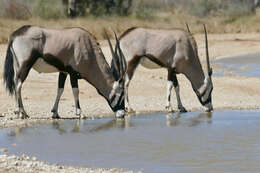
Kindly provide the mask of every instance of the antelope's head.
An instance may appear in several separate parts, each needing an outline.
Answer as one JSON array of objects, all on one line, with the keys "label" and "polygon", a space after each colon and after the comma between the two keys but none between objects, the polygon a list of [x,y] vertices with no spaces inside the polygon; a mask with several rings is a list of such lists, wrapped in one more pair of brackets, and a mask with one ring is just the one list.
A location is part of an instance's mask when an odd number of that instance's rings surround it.
[{"label": "antelope's head", "polygon": [[108,41],[109,45],[112,55],[112,61],[111,68],[115,81],[112,89],[109,96],[109,102],[111,109],[115,112],[115,116],[118,118],[120,118],[124,117],[125,113],[125,104],[124,100],[125,96],[124,88],[126,69],[127,71],[127,65],[125,57],[120,47],[119,39],[118,38],[115,32],[114,33],[115,38],[116,40],[116,44],[115,49],[114,51],[110,40],[106,32],[105,31],[105,35]]},{"label": "antelope's head", "polygon": [[204,106],[206,111],[209,112],[213,110],[212,101],[212,97],[213,85],[211,75],[212,77],[212,67],[211,69],[209,59],[208,46],[207,33],[205,25],[204,26],[205,38],[206,50],[206,54],[207,70],[204,83],[200,89],[199,88],[198,96],[199,100],[203,106]]}]

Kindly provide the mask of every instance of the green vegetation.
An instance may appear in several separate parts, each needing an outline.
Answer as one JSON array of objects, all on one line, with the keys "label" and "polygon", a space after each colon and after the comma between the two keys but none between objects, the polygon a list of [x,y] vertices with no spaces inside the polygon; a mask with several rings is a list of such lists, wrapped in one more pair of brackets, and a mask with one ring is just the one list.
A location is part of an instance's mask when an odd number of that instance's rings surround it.
[{"label": "green vegetation", "polygon": [[7,0],[0,0],[0,16],[18,19],[27,19],[33,17],[38,17],[46,19],[50,19],[63,18],[68,16],[68,8],[74,10],[81,16],[134,16],[140,19],[150,19],[156,16],[156,12],[169,11],[176,11],[176,9],[184,12],[188,15],[203,17],[220,15],[237,16],[249,15],[255,13],[255,7],[254,0],[184,0],[115,0],[73,0],[78,3],[69,3],[70,0]]}]

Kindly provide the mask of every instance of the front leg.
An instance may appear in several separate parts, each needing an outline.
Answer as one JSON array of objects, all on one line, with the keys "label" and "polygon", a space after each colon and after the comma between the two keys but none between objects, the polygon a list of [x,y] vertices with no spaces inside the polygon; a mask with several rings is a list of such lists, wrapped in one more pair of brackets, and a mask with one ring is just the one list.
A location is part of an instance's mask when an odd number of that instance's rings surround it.
[{"label": "front leg", "polygon": [[171,92],[173,85],[175,90],[177,100],[178,108],[179,112],[187,112],[185,108],[183,107],[180,97],[180,93],[178,81],[176,75],[172,69],[168,69],[168,75],[167,92],[167,97],[166,108],[168,112],[173,112],[173,109],[171,103]]},{"label": "front leg", "polygon": [[76,110],[75,111],[76,115],[80,117],[81,119],[81,112],[82,112],[80,107],[79,100],[79,96],[78,81],[77,76],[71,75],[70,74],[70,79],[71,85],[73,92],[74,99],[75,103]]},{"label": "front leg", "polygon": [[57,119],[61,118],[60,117],[58,114],[58,108],[59,102],[64,90],[64,87],[67,76],[67,74],[60,72],[59,75],[58,82],[58,86],[56,100],[54,105],[51,111],[53,113],[52,118]]},{"label": "front leg", "polygon": [[172,107],[171,100],[171,91],[173,86],[173,82],[168,80],[167,85],[167,90],[166,94],[167,92],[166,96],[167,100],[166,98],[166,108],[165,106],[166,109],[169,113],[174,112]]},{"label": "front leg", "polygon": [[125,80],[125,106],[126,112],[131,113],[135,113],[135,111],[130,107],[128,95],[128,90],[130,82],[133,76],[135,71],[139,64],[140,60],[142,56],[138,55],[136,55],[128,62],[127,67],[127,72]]},{"label": "front leg", "polygon": [[130,113],[134,113],[134,110],[130,107],[128,94],[128,90],[130,81],[128,75],[126,75],[125,88],[124,90],[125,94],[125,106],[126,112]]},{"label": "front leg", "polygon": [[176,75],[174,75],[173,78],[173,83],[176,95],[178,107],[179,112],[187,112],[187,111],[182,104],[180,97],[180,91],[178,81]]},{"label": "front leg", "polygon": [[36,57],[30,56],[30,58],[26,60],[21,63],[21,66],[18,72],[17,73],[15,83],[16,84],[15,91],[16,107],[17,105],[18,110],[15,111],[16,114],[18,114],[18,119],[19,117],[23,119],[29,118],[29,117],[26,112],[24,108],[21,93],[23,83],[26,79],[28,75],[31,68],[37,59]]},{"label": "front leg", "polygon": [[29,117],[24,108],[22,100],[21,91],[22,87],[22,83],[20,79],[17,79],[17,85],[15,93],[16,107],[16,109],[14,113],[17,115],[17,118],[25,119],[29,118]]}]

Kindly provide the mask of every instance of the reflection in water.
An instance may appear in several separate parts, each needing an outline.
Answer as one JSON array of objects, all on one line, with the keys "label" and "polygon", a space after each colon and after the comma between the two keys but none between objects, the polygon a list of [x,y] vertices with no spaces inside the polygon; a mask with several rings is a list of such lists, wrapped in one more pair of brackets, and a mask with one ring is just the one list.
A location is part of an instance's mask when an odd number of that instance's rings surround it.
[{"label": "reflection in water", "polygon": [[15,128],[9,131],[8,136],[20,136],[22,134],[23,130],[25,127],[15,127]]},{"label": "reflection in water", "polygon": [[122,129],[129,128],[134,126],[132,122],[131,124],[131,116],[128,116],[123,119],[114,119],[106,123],[102,124],[101,125],[94,128],[89,131],[92,132],[97,132],[103,130],[108,130],[112,128]]},{"label": "reflection in water", "polygon": [[169,126],[177,126],[181,124],[188,124],[188,126],[196,126],[200,124],[205,122],[205,120],[208,124],[212,123],[212,112],[203,112],[198,114],[194,116],[182,118],[181,114],[185,115],[185,114],[178,112],[174,117],[174,114],[167,114],[166,117],[167,121],[166,125]]},{"label": "reflection in water", "polygon": [[52,128],[58,130],[58,131],[60,135],[67,133],[66,129],[62,128],[62,126],[61,126],[59,121],[58,120],[54,120],[52,123]]},{"label": "reflection in water", "polygon": [[[87,132],[97,132],[99,131],[113,129],[113,128],[120,129],[124,129],[129,128],[134,126],[132,122],[131,124],[131,116],[128,116],[123,119],[114,119],[110,120],[107,122],[99,124],[98,125],[87,129]],[[85,130],[84,127],[88,126],[93,120],[83,120],[79,119],[77,120],[69,120],[74,122],[71,132],[76,133],[78,133]],[[52,128],[58,130],[59,134],[62,135],[68,133],[70,128],[69,128],[65,125],[64,124],[64,120],[60,121],[58,120],[54,120],[52,123]],[[87,122],[89,123],[86,123]]]},{"label": "reflection in water", "polygon": [[[186,115],[186,113],[182,113],[178,112],[179,113],[167,114],[166,117],[166,125],[169,126],[176,126],[180,125],[195,126],[199,125],[202,123],[207,122],[209,125],[212,121],[212,113],[210,112],[206,112],[198,113],[197,115],[193,116]],[[105,131],[111,129],[124,129],[134,127],[136,122],[132,122],[131,120],[132,116],[127,116],[123,119],[112,119],[104,123],[99,124],[96,126],[89,128],[85,129],[88,132],[94,132]],[[71,132],[76,133],[78,133],[85,130],[83,129],[83,128],[88,125],[91,120],[81,120],[79,119],[74,122]],[[70,128],[66,129],[66,126],[62,125],[63,121],[56,120],[52,122],[52,127],[58,131],[60,135],[66,134]],[[88,121],[88,124],[83,122]]]},{"label": "reflection in water", "polygon": [[181,114],[175,113],[170,115],[160,114],[144,115],[128,117],[118,120],[110,118],[91,120],[56,120],[49,124],[42,124],[38,126],[19,128],[10,128],[1,130],[0,135],[0,148],[6,148],[9,154],[36,156],[40,160],[47,161],[51,163],[57,163],[77,166],[111,168],[116,167],[137,172],[139,171],[152,173],[187,172],[234,172],[238,173],[247,172],[260,172],[259,162],[260,158],[260,140],[259,136],[260,126],[260,111],[214,111],[214,113],[190,112]]},{"label": "reflection in water", "polygon": [[[84,127],[88,126],[91,121],[94,121],[92,120],[80,120],[82,119],[74,120],[53,120],[52,124],[52,128],[58,131],[59,135],[63,135],[71,132],[74,133],[78,133],[85,130],[88,132],[94,132],[105,131],[111,129],[125,129],[133,127],[135,127],[137,122],[132,122],[131,119],[131,115],[127,116],[123,119],[112,119],[104,123],[100,123],[95,126],[90,128],[84,129]],[[186,113],[182,113],[178,112],[178,113],[167,114],[166,117],[166,126],[170,127],[171,126],[185,125],[190,126],[196,126],[202,123],[207,122],[209,125],[212,121],[212,112],[206,112],[198,113],[197,115],[193,116],[186,115]],[[8,136],[20,136],[23,132],[24,128],[25,129],[29,127],[16,127],[9,131]],[[71,130],[70,126],[71,126],[69,122],[73,122],[73,127]],[[64,125],[65,122],[69,124],[70,125]]]}]

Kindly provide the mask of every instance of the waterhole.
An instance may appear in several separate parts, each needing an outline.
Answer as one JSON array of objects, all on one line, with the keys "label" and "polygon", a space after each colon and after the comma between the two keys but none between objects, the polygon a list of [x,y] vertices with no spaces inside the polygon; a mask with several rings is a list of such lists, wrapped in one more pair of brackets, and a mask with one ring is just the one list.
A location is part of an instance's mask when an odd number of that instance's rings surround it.
[{"label": "waterhole", "polygon": [[126,170],[141,171],[146,173],[195,172],[226,172],[230,173],[235,172],[260,172],[260,111],[234,111],[229,110],[221,111],[219,110],[212,113],[192,112],[181,114],[176,113],[169,115],[161,113],[128,117],[124,120],[117,120],[110,118],[91,120],[65,120],[53,121],[53,123],[21,128],[8,128],[0,130],[0,148],[6,148],[10,154],[34,156],[41,160],[47,161],[51,163],[57,163],[78,166],[97,168],[122,168]]},{"label": "waterhole", "polygon": [[243,55],[230,57],[219,59],[213,62],[214,65],[218,67],[219,68],[214,68],[217,70],[213,72],[216,76],[231,75],[251,76],[255,76],[256,77],[260,76],[260,55],[258,54],[253,54],[251,55]]}]

